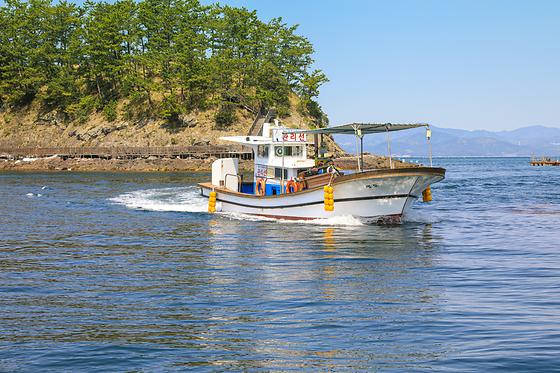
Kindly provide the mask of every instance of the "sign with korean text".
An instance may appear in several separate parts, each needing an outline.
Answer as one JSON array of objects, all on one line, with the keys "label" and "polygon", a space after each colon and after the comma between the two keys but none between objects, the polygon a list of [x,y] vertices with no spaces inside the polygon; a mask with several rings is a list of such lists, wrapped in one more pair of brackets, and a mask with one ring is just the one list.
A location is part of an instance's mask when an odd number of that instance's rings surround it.
[{"label": "sign with korean text", "polygon": [[255,166],[255,176],[258,178],[267,178],[267,165],[257,164]]},{"label": "sign with korean text", "polygon": [[282,130],[276,129],[277,130],[273,130],[272,137],[274,142],[307,142],[306,134],[304,133],[282,133]]}]

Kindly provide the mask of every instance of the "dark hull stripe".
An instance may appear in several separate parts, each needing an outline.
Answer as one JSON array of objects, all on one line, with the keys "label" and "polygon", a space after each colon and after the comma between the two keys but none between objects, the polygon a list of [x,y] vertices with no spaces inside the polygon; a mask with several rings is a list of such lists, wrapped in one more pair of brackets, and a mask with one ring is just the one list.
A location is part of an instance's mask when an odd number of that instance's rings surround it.
[{"label": "dark hull stripe", "polygon": [[[262,214],[246,213],[246,215],[258,216],[275,219],[284,220],[303,220],[307,221],[320,219],[324,219],[326,218],[314,217],[306,217],[288,216],[278,215]],[[392,214],[394,215],[376,216],[371,216],[365,217],[361,216],[357,218],[359,218],[367,220],[372,219],[379,219],[382,223],[383,221],[394,222],[400,222],[402,218],[402,214]]]},{"label": "dark hull stripe", "polygon": [[[319,201],[288,205],[266,206],[257,206],[236,202],[221,199],[217,198],[216,200],[221,202],[244,207],[259,209],[278,209],[300,207],[321,204],[325,201]],[[383,199],[406,198],[410,197],[418,199],[418,197],[411,194],[402,194],[398,195],[374,196],[359,197],[339,199],[334,200],[335,203],[357,201],[364,200]]]}]

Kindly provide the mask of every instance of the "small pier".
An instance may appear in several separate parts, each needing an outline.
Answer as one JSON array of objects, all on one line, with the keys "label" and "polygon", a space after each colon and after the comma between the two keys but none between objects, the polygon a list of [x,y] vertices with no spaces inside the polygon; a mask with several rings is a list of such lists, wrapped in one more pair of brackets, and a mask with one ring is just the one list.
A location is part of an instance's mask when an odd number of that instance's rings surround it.
[{"label": "small pier", "polygon": [[125,147],[121,146],[109,147],[4,147],[0,146],[0,158],[7,159],[21,159],[26,157],[35,158],[43,158],[57,156],[64,159],[71,158],[125,159],[157,158],[204,159],[212,157],[221,158],[226,158],[253,159],[253,154],[251,150],[240,146],[186,146],[152,147]]},{"label": "small pier", "polygon": [[532,157],[530,164],[532,166],[560,166],[560,159],[554,159],[550,157],[541,157],[540,159],[535,157]]}]

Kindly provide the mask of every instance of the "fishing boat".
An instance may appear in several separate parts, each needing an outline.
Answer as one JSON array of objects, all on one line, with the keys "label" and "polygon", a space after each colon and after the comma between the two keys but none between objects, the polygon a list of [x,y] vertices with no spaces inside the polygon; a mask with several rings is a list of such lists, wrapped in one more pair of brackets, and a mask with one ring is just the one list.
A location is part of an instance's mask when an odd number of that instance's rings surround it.
[{"label": "fishing boat", "polygon": [[[260,136],[238,136],[224,137],[220,139],[248,147],[254,152],[254,170],[251,180],[245,181],[239,172],[238,158],[218,158],[212,165],[212,180],[199,184],[201,195],[208,198],[208,211],[240,213],[282,219],[320,219],[341,216],[353,216],[365,220],[398,222],[403,218],[414,202],[422,196],[424,200],[431,200],[430,185],[445,179],[445,169],[432,166],[430,139],[431,132],[428,124],[355,123],[318,129],[289,129],[276,120],[270,123],[264,123]],[[390,133],[425,126],[429,152],[429,166],[395,167],[390,152]],[[356,136],[357,158],[357,170],[338,170],[332,162],[327,161],[321,152],[324,135],[348,134]],[[365,135],[386,133],[388,139],[389,167],[375,169],[364,169],[363,154],[363,139]],[[312,143],[316,153],[313,159],[307,157]],[[312,136],[314,141],[307,141]]]}]

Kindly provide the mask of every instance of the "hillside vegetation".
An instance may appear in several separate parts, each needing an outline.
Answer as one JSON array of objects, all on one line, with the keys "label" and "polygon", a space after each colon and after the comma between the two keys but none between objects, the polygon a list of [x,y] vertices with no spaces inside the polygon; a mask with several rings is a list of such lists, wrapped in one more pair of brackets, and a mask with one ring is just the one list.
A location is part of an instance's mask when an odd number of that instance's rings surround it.
[{"label": "hillside vegetation", "polygon": [[[326,118],[316,101],[320,86],[328,80],[320,70],[313,70],[313,47],[306,38],[296,33],[297,26],[286,25],[279,17],[266,22],[259,19],[255,11],[220,5],[204,6],[196,0],[119,0],[112,3],[87,1],[82,7],[66,1],[56,3],[46,0],[7,0],[0,9],[0,130],[1,141],[25,144],[59,144],[99,143],[165,145],[215,141],[212,131],[232,132],[246,129],[258,111],[272,107],[292,125],[325,126]],[[46,135],[37,136],[38,130]]]}]

